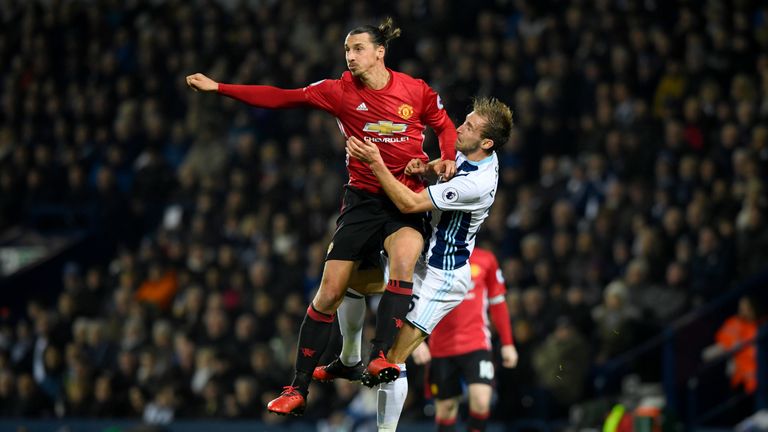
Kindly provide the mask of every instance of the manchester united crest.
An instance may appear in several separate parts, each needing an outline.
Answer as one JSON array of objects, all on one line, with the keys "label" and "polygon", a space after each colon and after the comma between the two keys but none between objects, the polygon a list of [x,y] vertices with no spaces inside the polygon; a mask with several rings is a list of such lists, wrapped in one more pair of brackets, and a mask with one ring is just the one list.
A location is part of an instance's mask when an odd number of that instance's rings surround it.
[{"label": "manchester united crest", "polygon": [[398,109],[398,114],[402,119],[407,120],[413,115],[413,107],[407,104],[402,104]]}]

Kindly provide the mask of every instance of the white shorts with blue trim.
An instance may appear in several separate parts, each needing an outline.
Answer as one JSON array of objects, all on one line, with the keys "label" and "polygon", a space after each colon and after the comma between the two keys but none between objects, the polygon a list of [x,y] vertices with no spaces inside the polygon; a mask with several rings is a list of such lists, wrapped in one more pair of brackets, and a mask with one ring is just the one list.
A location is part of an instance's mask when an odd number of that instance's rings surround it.
[{"label": "white shorts with blue trim", "polygon": [[471,267],[468,263],[455,270],[445,270],[430,266],[420,260],[416,267],[414,274],[414,285],[412,303],[412,307],[406,318],[412,325],[430,335],[441,319],[462,302],[470,289],[471,283]]}]

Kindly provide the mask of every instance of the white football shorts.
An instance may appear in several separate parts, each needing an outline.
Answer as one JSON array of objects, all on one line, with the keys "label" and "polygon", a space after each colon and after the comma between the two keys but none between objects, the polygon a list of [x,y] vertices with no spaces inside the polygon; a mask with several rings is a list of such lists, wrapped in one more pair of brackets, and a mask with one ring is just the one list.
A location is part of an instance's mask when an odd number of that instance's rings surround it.
[{"label": "white football shorts", "polygon": [[471,267],[468,263],[458,269],[450,270],[443,270],[425,264],[423,260],[419,260],[414,273],[414,284],[413,295],[411,303],[412,307],[406,317],[412,325],[428,334],[432,332],[442,318],[462,302],[470,289],[471,283]]}]

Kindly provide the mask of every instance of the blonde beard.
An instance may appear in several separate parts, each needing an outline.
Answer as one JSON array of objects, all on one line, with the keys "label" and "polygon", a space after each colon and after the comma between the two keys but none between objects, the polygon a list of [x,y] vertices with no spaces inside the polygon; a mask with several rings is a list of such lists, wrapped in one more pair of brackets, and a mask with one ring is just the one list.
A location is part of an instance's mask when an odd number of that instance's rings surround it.
[{"label": "blonde beard", "polygon": [[472,153],[476,151],[480,148],[481,141],[477,141],[472,144],[465,146],[464,143],[463,143],[459,141],[457,147],[456,145],[456,150],[459,151],[465,155],[471,154]]}]

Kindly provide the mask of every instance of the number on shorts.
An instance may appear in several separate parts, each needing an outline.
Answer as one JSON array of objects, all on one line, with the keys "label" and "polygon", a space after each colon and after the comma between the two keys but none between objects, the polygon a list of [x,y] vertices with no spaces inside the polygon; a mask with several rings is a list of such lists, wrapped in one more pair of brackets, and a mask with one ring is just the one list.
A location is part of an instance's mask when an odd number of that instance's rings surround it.
[{"label": "number on shorts", "polygon": [[409,307],[409,312],[413,311],[415,304],[416,301],[419,297],[415,295],[412,295],[410,300]]},{"label": "number on shorts", "polygon": [[492,362],[487,360],[483,360],[479,362],[479,377],[485,379],[492,380],[494,376],[494,367]]}]

